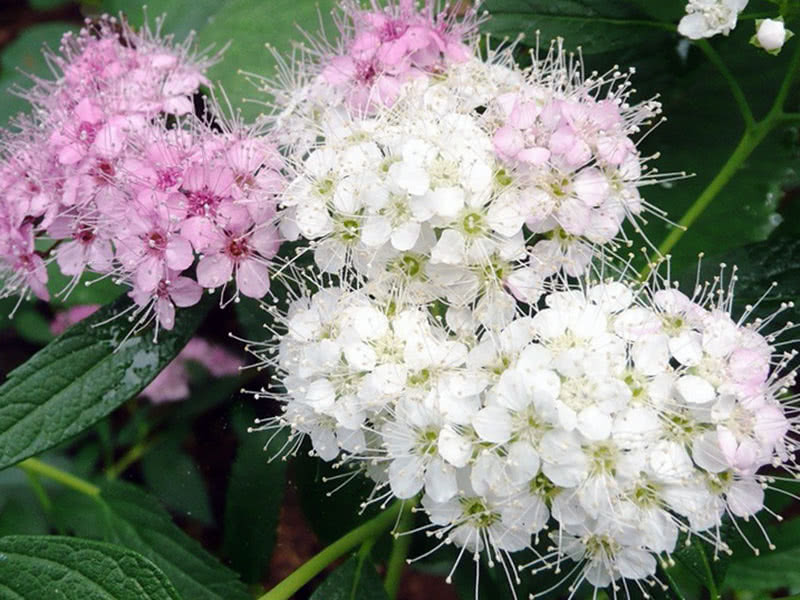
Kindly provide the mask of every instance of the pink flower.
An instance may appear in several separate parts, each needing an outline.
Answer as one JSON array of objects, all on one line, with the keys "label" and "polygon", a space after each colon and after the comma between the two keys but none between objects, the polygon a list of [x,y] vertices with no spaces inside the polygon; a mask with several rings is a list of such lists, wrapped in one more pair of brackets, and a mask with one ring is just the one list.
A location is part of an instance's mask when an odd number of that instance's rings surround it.
[{"label": "pink flower", "polygon": [[197,265],[198,282],[201,286],[212,289],[225,285],[231,278],[235,276],[237,290],[246,296],[260,298],[267,294],[270,285],[268,267],[268,260],[276,254],[280,241],[277,229],[271,226],[263,226],[243,233],[232,231],[218,236],[208,244],[207,252]]},{"label": "pink flower", "polygon": [[181,352],[149,385],[141,394],[147,397],[155,404],[170,402],[186,399],[190,396],[188,362],[194,362],[198,363],[207,369],[211,375],[218,377],[237,374],[239,369],[242,364],[241,360],[222,347],[208,342],[198,337],[194,337]]},{"label": "pink flower", "polygon": [[412,1],[402,0],[382,6],[373,1],[371,9],[363,10],[356,1],[344,3],[345,20],[339,24],[344,49],[343,53],[325,58],[321,67],[321,78],[344,92],[346,101],[353,108],[367,110],[376,106],[391,106],[396,100],[404,82],[415,77],[444,70],[448,63],[463,62],[471,56],[470,43],[480,21],[476,11],[470,11],[459,20],[444,11],[436,13],[434,2],[430,0],[419,10]]},{"label": "pink flower", "polygon": [[162,279],[158,281],[153,290],[147,290],[140,288],[135,288],[130,294],[137,304],[144,307],[152,306],[153,311],[161,327],[170,331],[174,326],[175,318],[175,307],[188,307],[197,304],[202,296],[202,289],[195,281],[187,277],[179,276],[176,271],[167,271]]},{"label": "pink flower", "polygon": [[58,312],[50,325],[51,332],[55,335],[59,335],[65,331],[70,327],[95,313],[100,307],[100,305],[90,304],[92,305],[80,305],[72,307],[64,311]]},{"label": "pink flower", "polygon": [[123,236],[117,243],[117,255],[125,269],[132,273],[134,287],[145,292],[153,291],[166,274],[167,270],[183,271],[193,264],[194,256],[190,242],[174,230],[170,218],[161,211],[151,210],[141,215],[136,207],[129,211],[128,218]]}]

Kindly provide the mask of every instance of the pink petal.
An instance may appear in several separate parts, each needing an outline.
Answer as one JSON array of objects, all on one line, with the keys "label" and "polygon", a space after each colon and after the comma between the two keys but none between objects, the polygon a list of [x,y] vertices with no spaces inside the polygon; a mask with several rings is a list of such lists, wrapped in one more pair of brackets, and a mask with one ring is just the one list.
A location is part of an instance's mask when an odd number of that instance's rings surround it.
[{"label": "pink petal", "polygon": [[159,321],[162,327],[167,330],[171,330],[174,326],[175,320],[175,307],[169,299],[165,298],[159,298],[156,303],[155,311],[158,316]]},{"label": "pink petal", "polygon": [[512,127],[507,126],[503,126],[495,132],[493,139],[493,144],[495,149],[502,157],[509,158],[514,158],[524,147],[524,139],[521,133]]},{"label": "pink petal", "polygon": [[192,247],[189,241],[182,237],[173,235],[168,242],[165,253],[166,263],[169,268],[181,271],[188,268],[194,261],[194,256],[192,251]]},{"label": "pink petal", "polygon": [[520,102],[515,105],[509,117],[509,124],[518,129],[527,129],[533,126],[539,111],[536,105],[532,102]]},{"label": "pink petal", "polygon": [[197,280],[200,285],[209,289],[214,289],[224,284],[230,280],[233,270],[233,262],[226,256],[220,253],[208,255],[201,259],[197,266]]},{"label": "pink petal", "polygon": [[59,267],[64,274],[72,276],[81,274],[85,266],[84,250],[84,246],[80,243],[76,241],[72,241],[65,244],[58,249],[56,257]]},{"label": "pink petal", "polygon": [[205,217],[191,217],[183,223],[181,230],[181,235],[190,242],[197,252],[203,252],[210,248],[217,248],[222,246],[225,240],[211,220]]},{"label": "pink petal", "polygon": [[539,147],[534,147],[530,148],[526,148],[517,154],[516,159],[522,162],[533,165],[539,165],[543,164],[549,160],[551,153],[548,149]]},{"label": "pink petal", "polygon": [[332,59],[329,64],[322,72],[323,79],[330,84],[337,85],[346,84],[354,79],[356,70],[355,64],[351,58],[346,56],[340,56]]},{"label": "pink petal", "polygon": [[138,267],[135,274],[135,280],[136,286],[145,291],[151,291],[156,289],[164,274],[164,266],[160,258],[153,256],[147,256]]},{"label": "pink petal", "polygon": [[236,281],[238,290],[246,296],[254,298],[262,298],[268,291],[270,286],[269,273],[267,267],[255,260],[250,259],[241,262],[238,267],[236,275]]},{"label": "pink petal", "polygon": [[175,304],[180,307],[187,307],[197,304],[201,299],[203,291],[201,287],[193,280],[187,277],[178,277],[173,279],[169,287],[169,291],[170,297]]},{"label": "pink petal", "polygon": [[251,246],[264,258],[271,258],[277,254],[281,241],[280,235],[277,229],[273,226],[263,226],[253,232],[249,241]]}]

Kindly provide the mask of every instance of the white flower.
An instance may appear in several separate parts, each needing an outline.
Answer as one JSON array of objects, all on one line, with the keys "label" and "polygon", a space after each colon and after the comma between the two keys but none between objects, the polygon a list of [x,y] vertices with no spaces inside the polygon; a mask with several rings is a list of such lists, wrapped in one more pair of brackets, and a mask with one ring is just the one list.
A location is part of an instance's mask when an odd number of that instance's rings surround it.
[{"label": "white flower", "polygon": [[679,33],[691,39],[709,38],[721,33],[727,36],[736,25],[739,13],[743,11],[749,0],[689,0],[686,9],[686,14],[681,20],[678,26]]}]

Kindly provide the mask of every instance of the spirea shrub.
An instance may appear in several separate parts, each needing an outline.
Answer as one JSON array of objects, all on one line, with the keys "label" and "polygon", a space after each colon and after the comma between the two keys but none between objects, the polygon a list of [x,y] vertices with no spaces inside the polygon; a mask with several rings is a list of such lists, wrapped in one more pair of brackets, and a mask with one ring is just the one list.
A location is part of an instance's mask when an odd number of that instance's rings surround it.
[{"label": "spirea shrub", "polygon": [[[0,287],[16,312],[25,299],[65,302],[76,289],[110,279],[127,297],[52,341],[54,355],[107,327],[115,329],[106,344],[122,385],[159,403],[187,398],[191,365],[199,362],[211,376],[230,376],[240,362],[230,351],[197,336],[187,343],[210,303],[263,308],[234,335],[253,359],[244,373],[269,375],[242,395],[261,412],[249,434],[267,447],[259,467],[306,453],[340,471],[341,486],[318,483],[319,496],[364,479],[371,489],[351,510],[384,509],[261,598],[288,598],[329,562],[362,542],[358,570],[378,535],[392,528],[398,536],[387,565],[386,592],[394,599],[402,565],[446,554],[448,583],[466,568],[475,599],[487,568],[509,597],[623,597],[681,594],[672,573],[688,545],[701,555],[718,598],[710,562],[730,556],[737,545],[774,547],[767,524],[780,513],[768,505],[770,490],[793,496],[783,485],[797,475],[796,351],[792,347],[791,297],[776,284],[739,292],[741,281],[758,276],[705,258],[679,278],[671,251],[683,234],[773,128],[799,122],[792,93],[800,55],[796,50],[770,109],[758,121],[735,77],[706,38],[733,32],[748,1],[691,0],[673,24],[655,10],[646,24],[694,40],[727,81],[746,125],[744,137],[717,175],[678,222],[669,220],[674,206],[647,197],[670,198],[696,166],[689,161],[673,172],[659,171],[657,142],[664,98],[637,93],[638,69],[616,66],[600,72],[568,39],[543,33],[502,39],[491,35],[493,4],[458,3],[342,0],[327,33],[304,32],[290,55],[269,47],[278,70],[247,75],[262,112],[251,125],[208,72],[224,55],[163,33],[164,22],[133,28],[123,16],[90,20],[45,55],[53,73],[18,91],[32,107],[3,134],[0,164]],[[750,52],[778,54],[793,35],[786,25],[799,13],[784,1],[773,19],[757,19]],[[4,401],[47,405],[49,398],[14,397],[15,375],[0,390],[0,424]],[[61,331],[95,311],[94,305],[61,314],[53,325]],[[69,436],[57,426],[44,424],[50,447]],[[36,459],[26,460],[28,473],[54,477]],[[146,451],[134,445],[123,470]],[[686,57],[688,41],[681,39],[675,59]],[[0,455],[33,456],[24,446]],[[52,289],[55,270],[67,284]]]}]

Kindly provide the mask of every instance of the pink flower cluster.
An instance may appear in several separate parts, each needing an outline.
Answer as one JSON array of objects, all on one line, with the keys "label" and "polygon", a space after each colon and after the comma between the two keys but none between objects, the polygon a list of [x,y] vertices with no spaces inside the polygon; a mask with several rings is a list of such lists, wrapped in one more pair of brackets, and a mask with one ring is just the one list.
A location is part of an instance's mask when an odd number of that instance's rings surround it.
[{"label": "pink flower cluster", "polygon": [[[155,404],[186,399],[190,396],[188,362],[194,362],[200,364],[214,377],[238,374],[242,361],[223,347],[209,342],[199,337],[191,339],[174,360],[142,391],[141,395],[147,397]],[[55,335],[59,335],[72,325],[90,316],[99,309],[100,305],[78,305],[57,314],[50,325],[51,332]]]},{"label": "pink flower cluster", "polygon": [[48,299],[46,263],[55,260],[62,273],[72,278],[71,290],[85,271],[100,273],[132,288],[130,294],[138,306],[139,325],[149,322],[155,314],[162,328],[171,329],[176,308],[197,304],[204,288],[216,289],[235,279],[235,296],[263,297],[270,287],[267,266],[281,241],[273,224],[276,195],[283,186],[281,158],[273,146],[255,131],[205,110],[201,116],[194,116],[194,95],[201,85],[209,85],[203,71],[216,59],[192,53],[190,39],[180,45],[159,35],[160,21],[154,32],[146,27],[138,32],[108,16],[96,23],[89,22],[79,35],[65,34],[59,55],[48,56],[56,74],[55,80],[35,80],[32,88],[22,94],[32,103],[32,116],[17,119],[15,132],[3,136],[0,185],[0,295],[31,292],[41,299]]},{"label": "pink flower cluster", "polygon": [[361,109],[393,105],[404,83],[419,75],[441,72],[448,63],[466,61],[474,55],[467,42],[470,36],[477,28],[477,9],[471,8],[467,14],[458,16],[454,10],[437,10],[434,2],[427,2],[422,12],[416,8],[414,0],[401,0],[383,6],[376,0],[371,0],[371,9],[364,10],[356,0],[341,4],[344,16],[337,24],[340,32],[340,47],[332,55],[324,58],[323,81],[344,93],[347,104],[354,108]]}]

